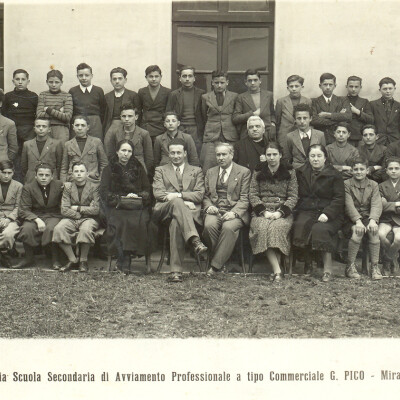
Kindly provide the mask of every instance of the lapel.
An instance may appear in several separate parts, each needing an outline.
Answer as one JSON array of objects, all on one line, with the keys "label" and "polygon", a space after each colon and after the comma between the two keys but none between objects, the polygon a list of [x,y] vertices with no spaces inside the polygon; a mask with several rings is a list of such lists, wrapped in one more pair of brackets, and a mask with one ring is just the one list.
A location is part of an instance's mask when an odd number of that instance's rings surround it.
[{"label": "lapel", "polygon": [[79,199],[78,190],[76,185],[75,182],[72,182],[71,187],[71,203],[79,203]]},{"label": "lapel", "polygon": [[70,145],[71,149],[72,150],[78,155],[81,157],[81,152],[76,140],[76,138],[74,138],[70,141]]},{"label": "lapel", "polygon": [[[387,118],[386,113],[384,107],[384,106],[381,99],[379,99],[376,104],[377,104],[378,111],[381,116],[382,119],[386,122],[387,122]],[[393,112],[393,109],[392,110]]]},{"label": "lapel", "polygon": [[[243,96],[243,100],[247,103],[251,110],[255,111],[256,109],[256,107],[251,95],[249,91],[245,92]],[[261,102],[261,97],[260,100],[260,108],[262,103]]]},{"label": "lapel", "polygon": [[[112,115],[112,114],[114,107],[114,99],[115,93],[114,95],[114,90],[111,92],[106,97],[106,99],[107,103],[110,114]],[[125,95],[125,92],[124,93]]]},{"label": "lapel", "polygon": [[[213,91],[209,93],[208,97],[209,101],[213,107],[217,110],[218,110],[222,107],[218,106],[218,104],[216,99],[216,95],[214,91]],[[225,94],[224,105],[226,100],[226,95]]]},{"label": "lapel", "polygon": [[269,95],[267,91],[263,90],[261,90],[260,93],[260,115],[267,106],[268,104],[268,99]]},{"label": "lapel", "polygon": [[[301,139],[300,138],[299,130],[297,129],[298,130],[294,131],[293,140],[294,145],[298,148],[303,155],[306,156]],[[311,142],[313,138],[313,135],[311,134],[310,146],[311,146]]]},{"label": "lapel", "polygon": [[183,90],[184,89],[180,88],[179,87],[177,95],[177,99],[179,106],[179,108],[183,114]]},{"label": "lapel", "polygon": [[[217,166],[215,167],[210,169],[209,178],[209,182],[210,194],[214,196],[216,195],[216,191],[217,181],[219,173],[219,166]],[[232,172],[231,170],[231,174],[232,176]]]},{"label": "lapel", "polygon": [[233,166],[230,174],[228,178],[227,187],[227,195],[232,194],[237,184],[238,180],[237,176],[239,173],[239,171],[235,163],[232,163]]},{"label": "lapel", "polygon": [[331,110],[329,111],[336,110],[338,105],[339,99],[336,95],[332,94],[331,101],[330,105],[329,106],[329,110]]},{"label": "lapel", "polygon": [[[283,104],[286,109],[291,117],[292,115],[293,117],[293,104],[290,98],[290,96],[285,96],[283,99]],[[294,120],[294,117],[291,118]],[[301,100],[300,98],[300,102],[301,104]]]},{"label": "lapel", "polygon": [[[166,165],[166,170],[165,168],[166,174],[166,176],[174,188],[179,192],[180,190],[179,184],[176,176],[174,167],[173,167],[172,163],[170,163]],[[185,171],[186,167],[186,165],[184,169]]]},{"label": "lapel", "polygon": [[9,202],[12,196],[14,196],[16,184],[16,181],[12,180],[11,180],[9,188],[7,192],[6,199],[3,199],[2,192],[0,189],[0,194],[2,202],[5,203]]},{"label": "lapel", "polygon": [[49,193],[48,204],[46,205],[50,206],[53,202],[54,204],[54,200],[57,194],[56,191],[56,185],[54,181],[52,180],[50,183],[50,188]]},{"label": "lapel", "polygon": [[153,101],[150,90],[148,85],[145,89],[145,90],[146,98],[147,96],[149,102],[152,104],[156,103],[160,95],[160,93],[162,90],[161,84],[160,87]]},{"label": "lapel", "polygon": [[[41,153],[39,158],[40,160],[44,158],[44,157],[49,151],[51,144],[53,144],[52,140],[51,138],[47,138],[47,139]],[[37,145],[35,142],[35,146],[37,150]],[[36,143],[36,140],[35,141]]]},{"label": "lapel", "polygon": [[[317,98],[319,104],[322,111],[329,112],[330,112],[330,105],[327,104],[323,95],[321,95],[321,96]],[[332,105],[333,98],[333,94],[332,97],[331,103]]]},{"label": "lapel", "polygon": [[[93,141],[93,137],[92,137],[88,135],[87,138],[83,151],[81,155],[81,157],[83,157],[91,150],[94,145]],[[79,150],[79,145],[78,148]]]},{"label": "lapel", "polygon": [[231,103],[233,98],[235,94],[234,93],[227,90],[225,94],[224,103],[223,101],[222,110],[223,110]]},{"label": "lapel", "polygon": [[30,149],[32,154],[36,157],[37,160],[40,160],[39,150],[38,149],[36,141],[36,138],[31,141],[30,140],[29,147]]},{"label": "lapel", "polygon": [[87,181],[84,187],[82,193],[81,198],[79,201],[79,196],[78,189],[76,183],[72,183],[71,190],[71,197],[72,201],[81,205],[85,204],[85,202],[89,196],[90,192],[90,183],[91,182]]},{"label": "lapel", "polygon": [[35,179],[35,181],[32,186],[33,196],[39,204],[41,207],[45,207],[45,206],[42,193],[38,183]]},{"label": "lapel", "polygon": [[189,164],[185,163],[184,171],[183,172],[182,181],[183,191],[187,191],[188,188],[191,182],[191,176],[192,168]]},{"label": "lapel", "polygon": [[389,122],[391,122],[399,112],[399,108],[396,103],[397,102],[394,102],[392,108],[391,113],[389,119],[388,123]]},{"label": "lapel", "polygon": [[363,204],[363,199],[365,195],[365,193],[367,189],[368,184],[367,183],[363,192],[364,192],[364,196],[363,197],[360,193],[360,191],[356,185],[355,182],[354,178],[351,178],[351,184],[350,186],[352,194],[357,200],[360,203],[358,204]]}]

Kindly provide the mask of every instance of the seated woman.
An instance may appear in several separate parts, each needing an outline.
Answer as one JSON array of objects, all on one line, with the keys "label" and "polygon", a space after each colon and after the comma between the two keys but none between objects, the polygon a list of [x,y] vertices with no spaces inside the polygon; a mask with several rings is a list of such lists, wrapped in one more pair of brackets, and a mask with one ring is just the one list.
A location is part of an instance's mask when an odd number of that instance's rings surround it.
[{"label": "seated woman", "polygon": [[10,261],[8,251],[13,248],[15,235],[19,232],[19,226],[17,220],[19,203],[23,185],[19,182],[12,179],[14,174],[14,167],[12,161],[6,160],[0,162],[0,187],[1,185],[0,199],[0,266],[6,268],[10,268]]},{"label": "seated woman", "polygon": [[[117,250],[118,258],[118,268],[123,271],[130,271],[131,253],[138,255],[146,255],[149,246],[148,227],[150,218],[149,214],[150,202],[150,185],[144,168],[140,162],[133,156],[134,146],[130,140],[124,139],[117,144],[115,157],[111,158],[110,163],[103,171],[100,186],[100,194],[101,208],[105,215],[107,223],[106,235],[110,252]],[[136,199],[139,204],[142,199],[143,206],[125,206],[121,203],[129,203],[129,198]]]},{"label": "seated woman", "polygon": [[293,221],[292,211],[297,202],[298,196],[298,189],[296,176],[294,170],[290,171],[280,162],[282,157],[282,151],[277,143],[271,142],[267,146],[265,154],[266,156],[266,162],[261,163],[260,167],[256,169],[251,180],[249,197],[253,212],[250,228],[250,232],[249,236],[252,249],[254,254],[265,252],[268,260],[273,269],[274,275],[273,277],[274,281],[280,281],[282,277],[282,273],[280,267],[279,254],[289,255],[291,245],[289,236]]},{"label": "seated woman", "polygon": [[332,165],[327,162],[327,152],[324,146],[317,143],[309,147],[308,155],[309,162],[296,171],[298,184],[299,198],[296,209],[296,214],[293,226],[293,245],[305,249],[305,270],[311,270],[311,249],[322,253],[324,267],[323,282],[331,281],[332,271],[332,253],[336,248],[337,232],[341,228],[344,218],[345,191],[342,176]]}]

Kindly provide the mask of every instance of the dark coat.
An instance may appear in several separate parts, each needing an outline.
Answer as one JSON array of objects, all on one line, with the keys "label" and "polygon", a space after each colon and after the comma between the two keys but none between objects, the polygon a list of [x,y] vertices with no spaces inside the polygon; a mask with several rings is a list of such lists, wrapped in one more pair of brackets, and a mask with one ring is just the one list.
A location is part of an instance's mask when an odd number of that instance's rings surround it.
[{"label": "dark coat", "polygon": [[387,145],[391,143],[400,139],[400,102],[394,101],[391,112],[389,118],[387,118],[385,109],[381,98],[370,102],[374,118],[374,123],[377,129],[377,132],[380,136],[378,142],[384,145]]},{"label": "dark coat", "polygon": [[359,115],[352,113],[352,117],[351,122],[349,127],[350,129],[350,140],[355,141],[360,141],[362,138],[362,127],[367,124],[374,124],[374,118],[371,107],[370,103],[366,98],[357,97],[356,101],[352,105],[361,111],[361,114]]},{"label": "dark coat", "polygon": [[[260,162],[260,155],[265,154],[266,146],[266,141],[265,137],[260,147],[255,145],[255,142],[249,137],[240,140],[234,144],[234,156],[233,161],[238,164],[247,168],[253,171]],[[259,150],[261,146],[262,151]]]}]

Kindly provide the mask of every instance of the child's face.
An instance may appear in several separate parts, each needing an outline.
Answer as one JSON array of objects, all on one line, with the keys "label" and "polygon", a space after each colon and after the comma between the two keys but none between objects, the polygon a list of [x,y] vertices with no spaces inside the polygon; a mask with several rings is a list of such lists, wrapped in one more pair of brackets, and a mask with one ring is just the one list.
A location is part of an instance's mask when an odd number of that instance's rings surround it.
[{"label": "child's face", "polygon": [[353,96],[358,96],[360,92],[361,88],[361,84],[360,81],[349,81],[347,85],[346,86],[348,94],[348,95]]},{"label": "child's face", "polygon": [[124,88],[127,81],[127,80],[122,73],[113,73],[111,77],[110,81],[115,90],[120,90]]},{"label": "child's face", "polygon": [[211,83],[216,93],[222,93],[226,90],[229,83],[229,81],[224,77],[217,77],[212,79],[212,83]]},{"label": "child's face", "polygon": [[344,127],[338,126],[334,133],[335,140],[336,138],[337,143],[342,144],[346,144],[349,137],[349,133],[348,130]]},{"label": "child's face", "polygon": [[296,125],[301,131],[306,132],[309,130],[310,124],[310,123],[312,119],[308,111],[298,111],[297,113],[296,111],[295,121]]},{"label": "child's face", "polygon": [[399,162],[395,162],[393,161],[388,164],[386,171],[389,176],[392,180],[396,180],[400,178],[400,164]]},{"label": "child's face", "polygon": [[383,84],[379,90],[381,93],[383,98],[388,99],[388,100],[393,98],[396,87],[391,83],[387,84]]},{"label": "child's face", "polygon": [[88,68],[84,68],[86,69],[79,70],[77,74],[77,77],[80,83],[83,87],[88,87],[91,85],[91,81],[93,77],[93,75]]},{"label": "child's face", "polygon": [[6,183],[10,182],[14,174],[14,170],[12,169],[7,168],[1,171],[0,169],[0,181],[4,183]]},{"label": "child's face", "polygon": [[30,82],[25,73],[19,73],[15,75],[12,81],[15,86],[16,89],[22,91],[22,90],[26,90],[28,85]]},{"label": "child's face", "polygon": [[42,138],[46,136],[50,135],[51,130],[50,123],[48,120],[36,120],[34,126],[34,130],[37,137]]},{"label": "child's face", "polygon": [[287,87],[290,97],[293,98],[299,98],[301,95],[301,90],[305,87],[302,85],[297,81],[293,81],[292,83],[291,81]]},{"label": "child's face", "polygon": [[363,142],[367,145],[372,145],[376,142],[377,138],[377,136],[373,128],[367,128],[363,131],[362,135],[363,137]]},{"label": "child's face", "polygon": [[329,98],[333,93],[334,90],[336,86],[334,79],[326,79],[321,83],[320,82],[319,86],[325,96]]},{"label": "child's face", "polygon": [[368,170],[365,164],[357,163],[352,168],[352,173],[355,180],[361,181],[365,179],[367,175]]},{"label": "child's face", "polygon": [[79,118],[75,120],[73,124],[73,129],[77,138],[83,138],[87,136],[89,130],[89,126],[85,120],[83,119],[79,119]]},{"label": "child's face", "polygon": [[190,89],[194,86],[195,78],[194,73],[192,69],[186,69],[181,71],[181,74],[179,79],[183,87]]},{"label": "child's face", "polygon": [[158,87],[160,84],[162,78],[161,74],[157,71],[154,71],[145,76],[148,83],[151,87]]},{"label": "child's face", "polygon": [[256,74],[254,75],[249,75],[246,77],[245,84],[251,93],[256,93],[260,91],[261,81],[261,79]]},{"label": "child's face", "polygon": [[121,113],[121,120],[125,128],[130,128],[135,127],[136,121],[138,118],[138,114],[137,116],[134,110],[123,110]]},{"label": "child's face", "polygon": [[170,132],[175,132],[178,128],[180,126],[180,122],[175,115],[169,115],[167,116],[166,117],[164,123],[165,128]]},{"label": "child's face", "polygon": [[49,88],[49,91],[53,93],[59,92],[63,82],[58,78],[56,77],[50,77],[46,82]]},{"label": "child's face", "polygon": [[88,174],[88,172],[85,166],[83,165],[75,165],[72,172],[72,177],[75,183],[81,184],[86,181]]}]

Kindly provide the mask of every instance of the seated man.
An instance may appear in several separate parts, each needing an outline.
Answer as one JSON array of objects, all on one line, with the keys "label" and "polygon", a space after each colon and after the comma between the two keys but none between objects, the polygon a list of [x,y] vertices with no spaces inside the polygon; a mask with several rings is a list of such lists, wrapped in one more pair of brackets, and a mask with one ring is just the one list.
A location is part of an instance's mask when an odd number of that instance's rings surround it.
[{"label": "seated man", "polygon": [[[60,207],[62,194],[62,182],[57,180],[53,180],[54,175],[50,165],[44,163],[38,165],[35,170],[36,174],[35,181],[23,186],[22,193],[18,213],[20,218],[23,222],[20,232],[16,238],[23,243],[26,258],[13,267],[18,269],[34,265],[34,248],[40,245],[44,247],[52,242],[53,232],[54,228],[62,218],[60,211]],[[58,259],[58,246],[54,243],[51,247],[53,268],[57,270],[61,265]]]},{"label": "seated man", "polygon": [[[94,231],[100,226],[95,218],[99,215],[99,194],[98,185],[88,181],[88,170],[85,164],[80,161],[76,161],[72,167],[72,182],[65,183],[61,203],[61,213],[64,218],[60,221],[54,229],[53,239],[53,243],[58,243],[68,258],[68,263],[59,270],[62,272],[66,272],[79,265],[79,272],[88,272],[88,266],[87,262],[90,246],[95,243]],[[72,246],[75,242],[79,249],[79,259],[75,256]]]},{"label": "seated man", "polygon": [[253,171],[260,161],[264,160],[267,142],[267,138],[265,135],[265,125],[262,119],[257,116],[250,116],[247,122],[247,126],[248,136],[240,140],[234,144],[234,156],[233,161],[238,164],[247,168]]},{"label": "seated man", "polygon": [[171,221],[169,225],[170,241],[170,261],[171,269],[170,282],[182,282],[182,266],[184,259],[185,247],[185,243],[190,243],[193,247],[194,251],[199,255],[206,252],[208,250],[200,240],[195,223],[201,224],[200,211],[204,193],[204,180],[202,170],[198,167],[192,166],[185,163],[186,151],[186,145],[183,139],[175,138],[169,143],[170,163],[156,168],[153,183],[153,191],[156,202],[153,214],[154,219],[160,223]]},{"label": "seated man", "polygon": [[240,230],[244,225],[249,225],[250,217],[248,210],[249,206],[249,190],[251,175],[250,170],[234,163],[233,158],[234,150],[232,145],[228,143],[218,143],[215,148],[217,160],[219,165],[208,170],[205,179],[205,196],[203,202],[203,206],[205,217],[203,236],[206,243],[210,248],[211,252],[211,260],[210,267],[207,274],[211,275],[221,271],[231,254],[235,246]]}]

